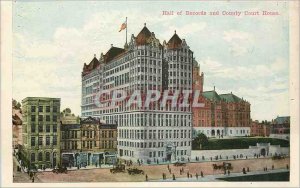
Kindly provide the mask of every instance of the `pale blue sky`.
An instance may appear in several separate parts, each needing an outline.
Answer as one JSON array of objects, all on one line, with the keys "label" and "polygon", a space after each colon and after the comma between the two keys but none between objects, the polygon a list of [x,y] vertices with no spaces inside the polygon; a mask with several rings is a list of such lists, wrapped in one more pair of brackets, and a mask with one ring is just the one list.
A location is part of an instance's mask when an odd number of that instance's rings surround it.
[{"label": "pale blue sky", "polygon": [[[165,40],[169,40],[175,29],[180,37],[185,39],[193,51],[200,66],[205,75],[205,90],[212,90],[214,84],[218,93],[233,93],[251,102],[252,118],[261,120],[274,118],[278,115],[289,115],[289,97],[288,93],[289,83],[289,44],[288,3],[282,2],[210,2],[188,1],[175,3],[170,1],[140,2],[136,1],[124,2],[118,1],[108,2],[100,1],[90,2],[83,1],[25,2],[15,1],[13,5],[13,31],[14,35],[13,74],[13,97],[20,100],[28,96],[39,96],[60,97],[62,101],[62,108],[69,106],[76,114],[80,114],[81,78],[82,67],[84,63],[89,63],[95,54],[99,57],[100,53],[108,50],[111,44],[122,47],[125,41],[125,32],[117,32],[121,24],[128,16],[128,39],[132,33],[136,36],[146,22],[149,29],[154,32],[161,43]],[[280,16],[183,16],[161,16],[162,10],[185,11],[254,11],[278,11]]]}]

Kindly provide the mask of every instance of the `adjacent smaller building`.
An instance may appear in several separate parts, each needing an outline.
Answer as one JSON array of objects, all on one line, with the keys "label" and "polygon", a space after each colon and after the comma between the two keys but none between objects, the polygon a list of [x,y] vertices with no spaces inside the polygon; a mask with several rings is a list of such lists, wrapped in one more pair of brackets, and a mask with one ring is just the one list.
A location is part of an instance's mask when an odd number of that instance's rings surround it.
[{"label": "adjacent smaller building", "polygon": [[60,112],[60,98],[33,97],[28,97],[22,100],[22,105],[23,121],[22,130],[23,144],[20,148],[20,157],[24,165],[30,168],[52,168],[56,167],[60,165],[60,128],[59,124]]},{"label": "adjacent smaller building", "polygon": [[99,119],[91,117],[87,117],[89,118],[79,120],[81,121],[77,124],[61,124],[61,139],[62,161],[62,166],[75,167],[82,167],[90,165],[111,164],[115,163],[116,159],[117,141],[117,124],[106,124],[102,123]]},{"label": "adjacent smaller building", "polygon": [[13,140],[13,148],[18,148],[23,143],[22,138],[22,114],[20,109],[17,109],[13,108],[12,111],[12,124]]},{"label": "adjacent smaller building", "polygon": [[270,128],[270,137],[275,138],[277,138],[289,140],[290,138],[290,116],[278,116],[273,120],[272,120]]},{"label": "adjacent smaller building", "polygon": [[256,121],[252,121],[251,124],[251,136],[253,136],[268,137],[270,134],[270,125],[266,124],[262,122],[260,123],[257,119]]}]

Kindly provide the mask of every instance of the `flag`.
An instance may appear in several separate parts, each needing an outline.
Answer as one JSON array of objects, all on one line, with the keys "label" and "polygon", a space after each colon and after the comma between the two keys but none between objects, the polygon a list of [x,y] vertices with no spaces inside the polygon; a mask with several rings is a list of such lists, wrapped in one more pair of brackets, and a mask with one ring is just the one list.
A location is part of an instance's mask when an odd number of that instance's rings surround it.
[{"label": "flag", "polygon": [[126,22],[122,23],[122,24],[119,31],[120,32],[125,29],[126,29],[127,25],[127,23]]}]

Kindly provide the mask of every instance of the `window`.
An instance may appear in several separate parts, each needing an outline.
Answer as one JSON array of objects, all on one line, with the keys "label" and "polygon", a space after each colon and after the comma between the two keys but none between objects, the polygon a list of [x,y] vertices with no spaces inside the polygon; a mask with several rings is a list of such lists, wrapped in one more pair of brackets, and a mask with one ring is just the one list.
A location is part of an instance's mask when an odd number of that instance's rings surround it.
[{"label": "window", "polygon": [[56,146],[57,144],[57,136],[55,136],[57,135],[53,136],[53,145]]},{"label": "window", "polygon": [[31,162],[35,162],[35,153],[31,153]]},{"label": "window", "polygon": [[53,117],[53,122],[57,122],[57,116],[55,114]]},{"label": "window", "polygon": [[49,146],[50,144],[50,136],[46,136],[46,145]]},{"label": "window", "polygon": [[46,112],[50,112],[50,106],[46,106]]},{"label": "window", "polygon": [[35,119],[35,115],[31,115],[31,121],[33,121],[34,123]]},{"label": "window", "polygon": [[43,112],[43,106],[39,106],[39,112]]},{"label": "window", "polygon": [[48,115],[46,115],[46,121],[50,121],[50,116]]},{"label": "window", "polygon": [[31,112],[35,112],[36,111],[36,107],[35,106],[31,106]]},{"label": "window", "polygon": [[[53,125],[53,132],[57,132],[57,125]],[[73,136],[72,137],[73,139]]]},{"label": "window", "polygon": [[38,145],[41,146],[42,145],[42,141],[43,137],[39,137],[38,140]]},{"label": "window", "polygon": [[53,106],[53,112],[55,112],[56,114],[57,110],[57,106]]},{"label": "window", "polygon": [[31,146],[35,146],[35,137],[31,137]]},{"label": "window", "polygon": [[39,124],[38,126],[38,130],[39,132],[43,132],[43,124]]},{"label": "window", "polygon": [[41,115],[39,115],[38,118],[39,121],[43,121],[43,116]]},{"label": "window", "polygon": [[36,125],[35,124],[31,124],[31,133],[35,133],[36,131]]},{"label": "window", "polygon": [[43,156],[41,152],[38,154],[38,161],[43,161]]},{"label": "window", "polygon": [[46,161],[50,161],[50,153],[48,152],[46,152]]},{"label": "window", "polygon": [[50,125],[48,125],[50,124],[46,125],[46,132],[49,133],[50,131]]}]

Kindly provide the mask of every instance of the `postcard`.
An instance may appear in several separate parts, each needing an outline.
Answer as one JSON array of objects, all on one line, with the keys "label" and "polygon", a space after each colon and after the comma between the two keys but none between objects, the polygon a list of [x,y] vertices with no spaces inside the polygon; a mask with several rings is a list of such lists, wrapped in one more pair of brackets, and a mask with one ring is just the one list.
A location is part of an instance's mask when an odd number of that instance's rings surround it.
[{"label": "postcard", "polygon": [[1,120],[1,186],[7,187],[209,187],[299,187],[299,53],[299,1],[98,1],[16,1],[2,2],[1,18],[3,26],[1,32]]}]

